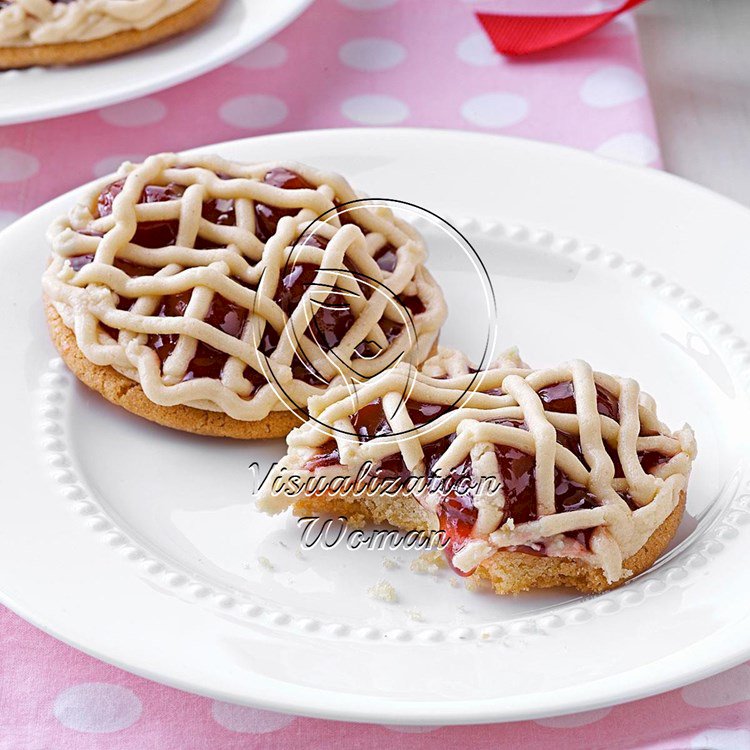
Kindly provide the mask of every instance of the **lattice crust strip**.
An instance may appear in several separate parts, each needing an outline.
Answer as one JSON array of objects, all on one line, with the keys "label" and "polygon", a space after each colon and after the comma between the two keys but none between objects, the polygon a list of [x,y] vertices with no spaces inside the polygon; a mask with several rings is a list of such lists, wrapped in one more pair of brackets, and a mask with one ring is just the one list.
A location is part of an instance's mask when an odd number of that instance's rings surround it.
[{"label": "lattice crust strip", "polygon": [[84,41],[101,38],[129,29],[146,29],[200,1],[196,0],[74,0],[70,2],[53,2],[49,0],[0,0],[0,46],[22,46],[51,44],[74,41]]},{"label": "lattice crust strip", "polygon": [[[181,404],[223,412],[239,420],[259,420],[274,410],[303,405],[331,382],[361,382],[401,359],[418,365],[431,353],[447,312],[441,291],[423,265],[427,252],[419,234],[384,206],[356,207],[353,223],[341,223],[338,206],[360,198],[342,177],[295,163],[237,164],[212,156],[186,158],[166,153],[121,168],[116,182],[110,177],[99,182],[83,202],[53,224],[48,233],[54,254],[43,280],[45,290],[87,358],[97,365],[109,365],[140,384],[151,401],[166,406]],[[317,320],[335,298],[352,313],[333,348],[327,348]],[[227,356],[226,364],[212,377],[196,376],[192,370],[197,353]],[[312,269],[309,281],[299,286],[297,305],[284,307],[287,280],[302,268]],[[226,321],[237,315],[239,330],[227,330],[209,320],[213,310],[221,308]],[[162,363],[152,343],[170,340],[170,351]],[[280,187],[267,181],[278,174],[298,187]],[[152,246],[155,235],[174,234],[172,243]],[[181,301],[180,313],[174,314],[175,300]]]},{"label": "lattice crust strip", "polygon": [[[404,364],[364,384],[354,394],[339,386],[309,401],[311,420],[288,435],[289,452],[275,475],[322,473],[355,475],[369,461],[376,469],[384,459],[399,455],[408,475],[422,478],[427,475],[426,456],[435,445],[443,445],[430,473],[445,478],[468,464],[480,491],[468,499],[476,517],[470,536],[452,561],[457,568],[468,572],[496,550],[524,546],[555,556],[576,556],[602,569],[610,583],[623,577],[622,561],[636,553],[677,505],[687,483],[696,449],[693,433],[687,425],[674,433],[658,419],[653,399],[641,391],[636,381],[595,372],[580,359],[554,368],[530,370],[512,350],[491,367],[476,374],[462,354],[444,348],[424,364],[422,373]],[[530,520],[518,523],[498,464],[505,446],[532,457],[536,504]],[[389,429],[361,440],[362,430],[356,428],[358,416],[379,402]],[[412,488],[416,499],[437,518],[446,500],[445,486],[423,485]],[[295,499],[273,491],[286,485],[265,482],[259,506],[269,512],[278,512]],[[588,500],[581,508],[561,510],[555,496],[563,481],[573,483]],[[417,404],[435,405],[440,416],[425,425],[415,425],[413,415]],[[333,439],[338,464],[313,469],[322,451],[330,452]],[[480,478],[494,477],[494,491],[483,492]],[[575,539],[576,531],[590,531],[585,547]],[[644,456],[652,463],[644,470]]]}]

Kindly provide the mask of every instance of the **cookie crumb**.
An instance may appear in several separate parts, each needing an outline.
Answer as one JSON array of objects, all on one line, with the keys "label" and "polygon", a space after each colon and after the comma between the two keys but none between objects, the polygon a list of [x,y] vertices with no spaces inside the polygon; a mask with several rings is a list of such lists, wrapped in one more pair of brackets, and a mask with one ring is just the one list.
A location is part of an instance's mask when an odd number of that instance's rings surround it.
[{"label": "cookie crumb", "polygon": [[268,570],[274,570],[274,566],[268,558],[264,556],[259,556],[258,561],[260,565]]},{"label": "cookie crumb", "polygon": [[304,560],[305,558],[300,549],[297,549],[295,552],[295,557],[301,560]]},{"label": "cookie crumb", "polygon": [[445,559],[441,552],[437,550],[432,550],[422,554],[410,563],[410,570],[416,573],[436,575],[442,568],[446,567]]},{"label": "cookie crumb", "polygon": [[383,558],[382,564],[384,568],[392,570],[392,569],[396,569],[400,566],[394,558]]},{"label": "cookie crumb", "polygon": [[387,580],[381,580],[377,583],[368,589],[368,594],[370,598],[386,602],[396,602],[398,599],[396,591],[392,585]]},{"label": "cookie crumb", "polygon": [[423,622],[424,620],[423,614],[417,609],[411,608],[406,610],[406,614],[412,621],[419,622]]}]

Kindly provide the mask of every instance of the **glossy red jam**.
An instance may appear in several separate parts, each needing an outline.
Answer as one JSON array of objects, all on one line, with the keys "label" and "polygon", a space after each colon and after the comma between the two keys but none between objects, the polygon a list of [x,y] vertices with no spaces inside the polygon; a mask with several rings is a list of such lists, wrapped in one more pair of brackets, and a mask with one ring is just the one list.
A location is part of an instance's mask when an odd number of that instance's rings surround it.
[{"label": "glossy red jam", "polygon": [[651,473],[658,467],[667,463],[671,458],[655,451],[645,451],[643,452],[638,452],[638,457],[644,472]]},{"label": "glossy red jam", "polygon": [[464,497],[450,497],[443,501],[438,512],[441,529],[447,537],[448,543],[444,550],[447,559],[453,570],[458,574],[465,577],[471,575],[473,571],[465,572],[460,570],[453,565],[453,559],[455,555],[465,544],[471,533],[478,516],[478,512],[472,503],[470,498]]},{"label": "glossy red jam", "polygon": [[353,415],[351,420],[354,431],[361,441],[365,442],[373,438],[391,433],[392,431],[389,425],[380,398],[365,405],[355,414]]},{"label": "glossy red jam", "polygon": [[[265,243],[276,231],[278,223],[282,217],[299,214],[300,208],[287,209],[256,202],[255,206],[256,226],[256,236]],[[281,167],[270,170],[264,177],[264,182],[275,187],[292,190],[303,189],[313,189],[313,186],[296,173]]]},{"label": "glossy red jam", "polygon": [[340,457],[336,441],[332,439],[322,445],[318,450],[319,452],[308,460],[304,466],[305,469],[311,472],[321,468],[338,465],[340,462]]},{"label": "glossy red jam", "polygon": [[598,507],[601,503],[582,485],[568,477],[558,469],[555,469],[555,507],[557,513],[561,513]]},{"label": "glossy red jam", "polygon": [[537,519],[536,506],[535,457],[511,446],[497,445],[495,451],[497,458],[500,479],[502,483],[505,497],[505,508],[504,521],[511,518],[518,524]]},{"label": "glossy red jam", "polygon": [[391,244],[387,244],[374,254],[374,259],[380,268],[387,273],[391,273],[395,270],[397,263],[397,252],[395,247]]},{"label": "glossy red jam", "polygon": [[[179,229],[179,222],[176,218],[158,221],[140,222],[132,238],[131,243],[147,248],[157,248],[175,245]],[[236,221],[234,201],[227,199],[213,199],[203,204],[202,217],[218,225],[234,225]],[[155,203],[176,200],[184,194],[186,187],[173,183],[163,186],[146,186],[140,198],[140,203]],[[98,216],[105,217],[112,213],[114,200],[122,191],[126,180],[122,179],[107,186],[98,197],[97,204]],[[212,249],[221,246],[198,236],[195,242],[196,249]]]},{"label": "glossy red jam", "polygon": [[[356,320],[344,296],[337,293],[331,293],[314,314],[308,329],[309,335],[325,352],[339,345]],[[319,269],[314,264],[301,263],[291,267],[281,279],[275,298],[283,312],[290,318],[303,296],[314,283]]]},{"label": "glossy red jam", "polygon": [[[247,312],[244,308],[216,294],[212,300],[204,321],[229,335],[238,338],[241,334]],[[190,363],[183,379],[188,380],[201,377],[220,378],[222,369],[227,359],[227,355],[202,342],[198,342],[196,352]],[[183,316],[192,295],[192,289],[163,299],[157,313],[158,317],[178,317]],[[163,364],[173,351],[179,338],[177,334],[151,334],[148,340],[149,346],[155,350]]]},{"label": "glossy red jam", "polygon": [[[539,389],[538,394],[547,411],[572,414],[576,414],[576,404],[573,381],[565,381]],[[597,383],[596,388],[597,398],[598,413],[619,422],[619,407],[617,398]]]},{"label": "glossy red jam", "polygon": [[[149,275],[154,275],[158,269],[144,266],[119,258],[115,258],[113,266],[121,270],[132,278]],[[86,255],[73,256],[69,258],[72,269],[77,272],[87,265],[93,262],[94,258],[94,254],[84,254]]]},{"label": "glossy red jam", "polygon": [[[131,242],[145,248],[157,248],[175,245],[180,223],[175,219],[139,223],[133,236]],[[140,198],[140,203],[154,203],[174,200],[184,195],[185,187],[174,184],[170,184],[166,186],[146,186]],[[121,179],[113,183],[103,190],[98,199],[97,204],[99,217],[105,217],[112,213],[115,198],[120,194],[124,186],[125,180]]]}]

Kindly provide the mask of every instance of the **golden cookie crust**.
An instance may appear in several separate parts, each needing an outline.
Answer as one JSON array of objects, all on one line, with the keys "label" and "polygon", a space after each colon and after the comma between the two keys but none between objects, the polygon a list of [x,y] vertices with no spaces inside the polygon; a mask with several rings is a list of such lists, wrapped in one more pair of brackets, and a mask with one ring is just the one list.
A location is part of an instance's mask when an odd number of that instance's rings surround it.
[{"label": "golden cookie crust", "polygon": [[74,333],[64,323],[58,312],[51,303],[46,302],[45,306],[48,325],[52,340],[65,363],[81,382],[113,403],[136,415],[170,428],[206,436],[242,439],[262,439],[283,437],[305,420],[306,416],[292,411],[274,411],[261,421],[250,422],[237,420],[225,414],[181,405],[166,407],[149,400],[138,383],[126,377],[111,367],[97,365],[86,359],[77,345]]},{"label": "golden cookie crust", "polygon": [[632,573],[613,583],[609,583],[600,569],[571,558],[553,557],[542,557],[523,553],[500,550],[479,565],[476,575],[489,581],[497,594],[517,593],[534,589],[557,587],[571,587],[585,593],[598,593],[618,587],[633,577],[649,569],[664,552],[676,533],[684,513],[686,494],[682,491],[678,504],[672,512],[652,534],[641,549],[623,562],[623,569]]},{"label": "golden cookie crust", "polygon": [[[632,572],[614,583],[608,582],[600,569],[573,558],[538,556],[518,551],[499,550],[480,564],[473,576],[488,580],[496,594],[513,594],[542,588],[561,587],[573,588],[585,593],[597,593],[618,587],[631,578],[647,570],[664,552],[676,533],[684,513],[686,494],[682,491],[678,504],[672,512],[652,534],[641,549],[623,562],[623,569]],[[305,497],[296,502],[293,509],[296,516],[345,516],[350,525],[358,528],[367,523],[390,523],[404,530],[428,531],[426,517],[420,505],[410,496],[402,499],[393,497],[384,500],[374,497],[329,496]]]},{"label": "golden cookie crust", "polygon": [[14,47],[0,47],[0,69],[8,69],[38,66],[68,65],[104,59],[145,47],[190,30],[200,25],[212,17],[223,0],[197,0],[195,3],[148,28],[127,30],[98,39],[81,42],[68,42],[56,44]]}]

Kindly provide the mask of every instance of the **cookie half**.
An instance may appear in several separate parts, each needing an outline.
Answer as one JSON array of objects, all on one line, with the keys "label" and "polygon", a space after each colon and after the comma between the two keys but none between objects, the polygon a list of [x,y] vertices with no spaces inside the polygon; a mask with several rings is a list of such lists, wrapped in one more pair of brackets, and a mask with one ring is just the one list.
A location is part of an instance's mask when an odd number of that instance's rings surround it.
[{"label": "cookie half", "polygon": [[461,354],[443,350],[419,372],[402,365],[361,386],[354,395],[338,387],[309,403],[312,419],[288,435],[288,451],[261,488],[259,508],[273,514],[292,506],[296,515],[343,515],[355,526],[371,522],[388,522],[405,531],[437,532],[451,567],[461,576],[488,579],[497,593],[514,593],[534,588],[568,586],[590,593],[617,586],[652,565],[673,537],[681,520],[696,444],[689,426],[673,432],[657,418],[655,403],[634,380],[598,373],[580,359],[547,369],[530,369],[512,352],[490,368],[477,371]]}]

